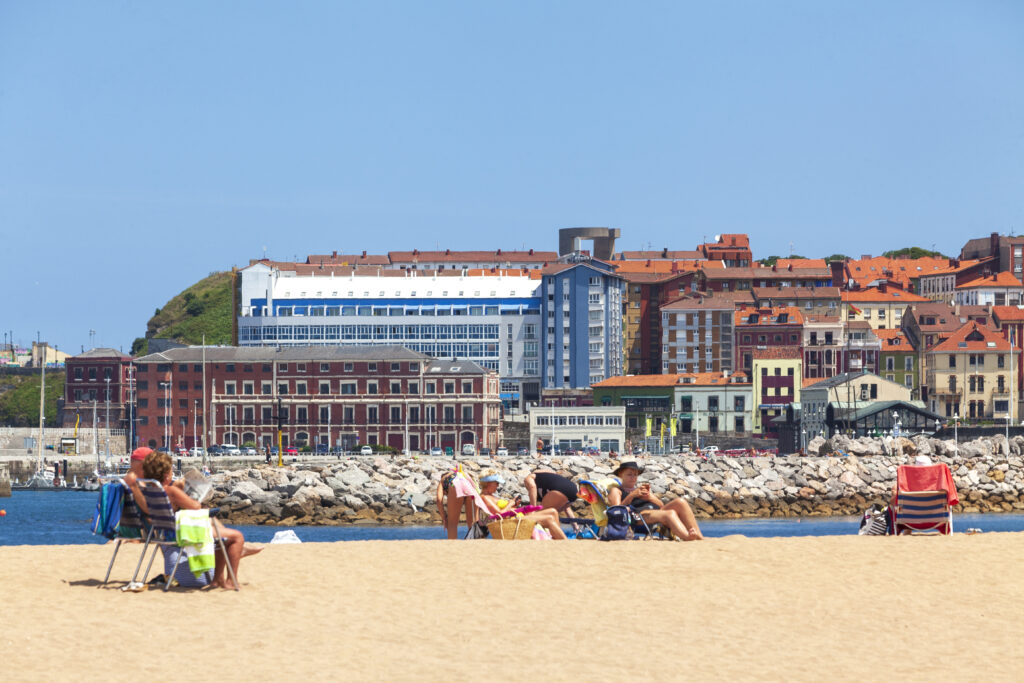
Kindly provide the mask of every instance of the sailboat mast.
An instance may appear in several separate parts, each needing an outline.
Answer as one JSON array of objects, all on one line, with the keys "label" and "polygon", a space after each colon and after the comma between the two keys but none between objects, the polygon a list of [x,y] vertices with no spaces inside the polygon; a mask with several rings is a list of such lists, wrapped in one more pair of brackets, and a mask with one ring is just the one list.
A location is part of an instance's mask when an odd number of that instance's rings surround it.
[{"label": "sailboat mast", "polygon": [[46,361],[44,352],[39,333],[37,331],[37,349],[39,352],[41,360],[41,376],[40,399],[39,426],[39,439],[37,449],[37,471],[41,470],[44,435],[44,417],[45,395],[45,369]]}]

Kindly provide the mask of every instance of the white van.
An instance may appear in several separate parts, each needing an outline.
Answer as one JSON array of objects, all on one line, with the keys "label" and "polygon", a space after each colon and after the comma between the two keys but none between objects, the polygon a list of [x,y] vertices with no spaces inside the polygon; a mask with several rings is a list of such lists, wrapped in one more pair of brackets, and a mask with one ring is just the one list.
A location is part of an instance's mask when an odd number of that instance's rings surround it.
[{"label": "white van", "polygon": [[472,456],[476,455],[476,448],[474,444],[465,444],[462,448],[462,455],[467,456]]}]

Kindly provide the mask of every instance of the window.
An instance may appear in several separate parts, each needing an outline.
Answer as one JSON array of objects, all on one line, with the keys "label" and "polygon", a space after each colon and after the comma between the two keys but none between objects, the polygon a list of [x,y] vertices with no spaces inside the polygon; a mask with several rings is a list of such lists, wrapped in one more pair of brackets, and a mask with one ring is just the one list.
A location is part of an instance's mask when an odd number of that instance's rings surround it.
[{"label": "window", "polygon": [[278,385],[278,395],[288,395],[288,382],[279,382]]},{"label": "window", "polygon": [[243,384],[243,394],[248,395],[254,395],[254,382],[250,381],[244,381]]},{"label": "window", "polygon": [[178,389],[182,391],[187,391],[188,389],[188,382],[186,381],[180,381],[178,384]]},{"label": "window", "polygon": [[368,406],[367,409],[367,422],[373,424],[378,423],[378,408],[375,406]]},{"label": "window", "polygon": [[1001,354],[997,356],[997,368],[1001,369],[1005,367],[1005,354]]},{"label": "window", "polygon": [[[739,412],[743,412],[745,409],[745,396],[734,396],[734,411]],[[741,429],[737,429],[737,431],[744,431]],[[741,420],[743,418],[737,418]]]},{"label": "window", "polygon": [[225,381],[225,395],[236,395],[236,385],[235,381]]},{"label": "window", "polygon": [[473,393],[473,385],[471,380],[464,380],[462,383],[462,393],[469,394]]},{"label": "window", "polygon": [[393,424],[397,424],[402,422],[401,410],[401,406],[390,406],[390,422]]},{"label": "window", "polygon": [[391,363],[390,366],[390,370],[393,372],[399,372],[401,369],[401,364],[399,363]]},{"label": "window", "polygon": [[426,382],[426,394],[436,394],[436,384],[433,382]]},{"label": "window", "polygon": [[377,370],[377,363],[368,363],[367,367],[367,371],[370,372],[376,372]]},{"label": "window", "polygon": [[893,371],[895,368],[895,358],[891,356],[885,357],[885,370],[889,371]]},{"label": "window", "polygon": [[272,382],[265,381],[261,383],[261,394],[268,395],[272,394]]},{"label": "window", "polygon": [[367,394],[378,394],[378,383],[375,381],[367,381]]},{"label": "window", "polygon": [[318,392],[319,394],[324,395],[330,394],[330,381],[319,381]]},{"label": "window", "polygon": [[288,370],[288,364],[286,363],[279,363],[278,366],[278,372],[287,372]]},{"label": "window", "polygon": [[462,423],[471,423],[475,420],[473,414],[474,410],[472,406],[462,406]]},{"label": "window", "polygon": [[353,370],[353,364],[351,363],[344,363],[343,367],[343,371],[346,372],[352,372]]},{"label": "window", "polygon": [[401,394],[401,382],[397,381],[391,381],[390,384],[389,393],[394,394]]},{"label": "window", "polygon": [[320,372],[324,373],[325,372],[330,372],[330,364],[328,363],[320,363]]},{"label": "window", "polygon": [[914,361],[913,356],[906,356],[904,359],[904,367],[905,371],[913,371],[914,367]]},{"label": "window", "polygon": [[296,382],[296,395],[306,395],[307,391],[307,385],[305,381]]},{"label": "window", "polygon": [[948,357],[948,367],[951,368],[955,368],[956,366],[956,355],[951,353]]}]

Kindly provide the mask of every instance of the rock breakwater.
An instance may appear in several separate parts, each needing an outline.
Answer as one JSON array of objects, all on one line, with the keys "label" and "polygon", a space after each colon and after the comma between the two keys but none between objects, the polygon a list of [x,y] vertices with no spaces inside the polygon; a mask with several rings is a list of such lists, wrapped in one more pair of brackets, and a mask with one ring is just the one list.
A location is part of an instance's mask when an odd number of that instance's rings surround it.
[{"label": "rock breakwater", "polygon": [[[991,437],[961,444],[922,437],[895,442],[899,452],[893,455],[879,454],[886,445],[879,440],[831,440],[809,445],[852,453],[847,456],[824,455],[747,458],[720,457],[709,460],[687,455],[639,457],[646,470],[642,477],[664,501],[683,495],[701,518],[820,516],[857,514],[874,502],[887,503],[895,484],[897,467],[922,453],[949,465],[961,498],[960,512],[1024,512],[1024,438]],[[352,458],[325,465],[302,465],[280,468],[264,466],[215,474],[215,488],[208,503],[222,507],[222,517],[235,524],[324,525],[361,524],[439,524],[435,501],[436,482],[454,463],[446,458],[378,457]],[[580,456],[555,458],[471,458],[458,460],[472,477],[489,468],[501,472],[506,480],[502,496],[527,495],[521,481],[532,471],[543,468],[555,470],[577,480],[610,474],[612,461]],[[581,516],[589,516],[585,505],[578,501],[576,511]]]}]

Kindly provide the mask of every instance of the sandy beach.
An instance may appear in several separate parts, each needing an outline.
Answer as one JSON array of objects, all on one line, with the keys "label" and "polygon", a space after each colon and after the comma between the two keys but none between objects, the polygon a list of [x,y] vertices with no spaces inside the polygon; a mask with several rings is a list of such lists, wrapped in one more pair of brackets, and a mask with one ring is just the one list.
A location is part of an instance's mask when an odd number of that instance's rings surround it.
[{"label": "sandy beach", "polygon": [[1018,571],[1024,556],[1023,534],[984,534],[946,538],[853,536],[777,539],[721,538],[700,543],[620,542],[382,541],[268,546],[262,554],[242,561],[242,592],[180,590],[125,593],[119,590],[133,569],[140,547],[121,551],[108,587],[99,587],[112,549],[108,546],[0,547],[3,677],[8,680],[176,680],[199,675],[208,680],[459,680],[475,677],[511,680],[878,680],[1018,680],[1024,671],[1020,606],[1024,592]]}]

